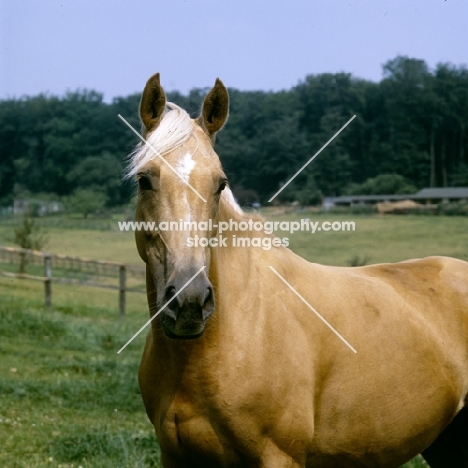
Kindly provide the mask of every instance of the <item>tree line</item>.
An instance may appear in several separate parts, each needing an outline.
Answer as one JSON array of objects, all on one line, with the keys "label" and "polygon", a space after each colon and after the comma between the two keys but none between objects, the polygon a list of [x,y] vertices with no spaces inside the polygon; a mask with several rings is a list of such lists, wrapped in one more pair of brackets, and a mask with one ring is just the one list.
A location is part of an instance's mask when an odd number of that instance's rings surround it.
[{"label": "tree line", "polygon": [[[276,92],[230,90],[230,119],[217,138],[216,148],[232,186],[241,203],[267,200],[354,114],[356,119],[294,181],[278,198],[282,201],[317,202],[324,196],[387,190],[395,194],[431,186],[468,186],[468,71],[466,67],[440,63],[432,71],[423,60],[398,55],[383,66],[383,78],[377,83],[354,77],[348,73],[309,75],[292,89]],[[87,195],[103,204],[114,206],[127,203],[135,187],[121,179],[127,156],[138,140],[116,116],[121,113],[135,128],[140,128],[138,114],[139,94],[116,98],[110,103],[104,103],[102,93],[90,90],[78,90],[61,97],[45,95],[0,101],[0,205],[11,204],[13,197],[29,196],[60,197],[71,202]],[[198,115],[206,90],[196,88],[185,95],[169,91],[167,99],[182,106],[194,117]]]}]

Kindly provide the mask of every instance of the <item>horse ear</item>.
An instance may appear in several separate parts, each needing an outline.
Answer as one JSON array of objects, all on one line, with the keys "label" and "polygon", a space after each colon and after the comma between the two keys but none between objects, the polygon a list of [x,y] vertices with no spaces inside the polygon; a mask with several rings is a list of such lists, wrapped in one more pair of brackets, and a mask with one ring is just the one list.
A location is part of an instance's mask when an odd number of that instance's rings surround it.
[{"label": "horse ear", "polygon": [[213,140],[216,133],[218,131],[223,127],[227,119],[229,111],[229,97],[227,89],[219,78],[217,78],[214,86],[207,95],[204,100],[201,114],[197,121]]},{"label": "horse ear", "polygon": [[157,127],[161,120],[165,109],[166,101],[166,97],[163,89],[160,84],[160,74],[156,73],[148,80],[142,94],[140,105],[140,117],[147,131]]}]

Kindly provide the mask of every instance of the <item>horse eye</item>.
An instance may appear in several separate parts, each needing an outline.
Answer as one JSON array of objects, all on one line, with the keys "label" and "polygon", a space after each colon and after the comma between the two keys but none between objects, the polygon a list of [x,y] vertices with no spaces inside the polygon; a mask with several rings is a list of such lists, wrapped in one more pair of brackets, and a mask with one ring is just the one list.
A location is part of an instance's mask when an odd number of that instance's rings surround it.
[{"label": "horse eye", "polygon": [[223,182],[222,180],[218,189],[217,194],[220,194],[228,184],[228,181],[227,180],[223,180]]},{"label": "horse eye", "polygon": [[138,181],[139,186],[140,190],[144,191],[153,189],[151,182],[151,181],[147,175],[143,175],[143,174],[139,176]]}]

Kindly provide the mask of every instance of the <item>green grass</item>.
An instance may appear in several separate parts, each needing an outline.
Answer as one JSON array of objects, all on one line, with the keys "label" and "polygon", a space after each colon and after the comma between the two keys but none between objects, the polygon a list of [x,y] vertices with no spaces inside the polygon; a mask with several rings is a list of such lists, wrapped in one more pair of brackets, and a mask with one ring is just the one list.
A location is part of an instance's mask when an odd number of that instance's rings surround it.
[{"label": "green grass", "polygon": [[[121,232],[118,228],[118,221],[125,221],[129,216],[122,214],[106,220],[61,217],[57,216],[37,219],[37,223],[47,234],[48,241],[43,250],[48,252],[66,255],[131,264],[143,265],[136,250],[133,232]],[[14,218],[0,221],[0,245],[13,246],[14,229],[22,218]]]},{"label": "green grass", "polygon": [[13,287],[7,292],[0,287],[0,356],[0,466],[33,468],[49,466],[116,467],[159,467],[159,453],[153,430],[145,414],[137,382],[137,370],[143,343],[143,336],[139,337],[119,356],[115,352],[127,341],[146,318],[146,313],[131,313],[124,322],[117,320],[114,314],[105,309],[78,303],[73,306],[73,314],[69,309],[58,307],[51,312],[45,312],[37,301],[25,298],[22,292]]},{"label": "green grass", "polygon": [[[70,468],[159,467],[159,454],[152,427],[145,414],[137,382],[137,369],[144,341],[143,333],[120,356],[115,353],[148,318],[145,294],[128,294],[128,315],[125,321],[118,320],[118,292],[89,287],[53,284],[53,311],[45,312],[43,308],[43,286],[41,282],[0,278],[0,466],[10,468],[66,467]],[[309,260],[328,264],[344,265],[367,258],[370,263],[399,260],[430,255],[446,255],[467,259],[468,251],[466,218],[421,216],[381,217],[358,214],[337,214],[295,213],[272,218],[272,220],[295,220],[306,217],[319,221],[353,220],[356,224],[356,232],[277,233],[289,237],[292,249]],[[132,234],[112,230],[70,229],[51,227],[49,233],[50,240],[47,250],[58,253],[141,265]],[[419,457],[407,464],[404,468],[419,468],[426,466]],[[0,239],[11,235],[12,227],[1,225]]]},{"label": "green grass", "polygon": [[468,221],[466,217],[426,216],[411,215],[405,216],[387,216],[348,214],[291,213],[271,220],[281,220],[294,221],[306,218],[321,223],[325,221],[355,221],[355,231],[333,232],[318,231],[314,234],[307,232],[297,232],[292,234],[277,232],[278,237],[288,237],[290,241],[290,248],[301,256],[313,262],[332,265],[350,265],[355,257],[366,258],[368,263],[394,262],[412,258],[419,258],[434,255],[443,255],[468,260]]}]

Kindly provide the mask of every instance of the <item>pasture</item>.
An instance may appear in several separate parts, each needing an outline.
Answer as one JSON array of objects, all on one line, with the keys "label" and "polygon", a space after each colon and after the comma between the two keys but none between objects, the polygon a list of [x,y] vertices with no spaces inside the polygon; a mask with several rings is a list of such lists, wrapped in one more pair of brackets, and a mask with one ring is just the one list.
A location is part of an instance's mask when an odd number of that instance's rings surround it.
[{"label": "pasture", "polygon": [[[159,455],[152,428],[145,414],[137,382],[137,370],[144,340],[144,333],[135,339],[120,356],[115,353],[147,319],[146,299],[143,294],[129,294],[127,319],[123,322],[118,320],[117,296],[116,292],[88,287],[74,287],[54,284],[54,304],[51,313],[43,310],[41,282],[0,278],[0,445],[0,466],[37,468],[42,467],[159,467]],[[363,215],[292,213],[273,219],[294,220],[307,217],[318,221],[353,220],[356,224],[355,232],[277,233],[282,237],[289,236],[291,248],[305,258],[319,263],[346,265],[355,257],[368,259],[368,263],[386,262],[431,255],[446,255],[468,260],[467,219],[462,217],[394,216],[382,217]],[[116,222],[103,229],[102,223],[96,221],[96,229],[90,224],[81,229],[69,229],[53,226],[49,228],[48,251],[91,258],[140,264],[131,232],[118,232]],[[4,239],[11,235],[11,226],[1,225],[0,236],[3,245],[12,245]],[[413,468],[427,466],[417,459],[404,466]]]},{"label": "pasture", "polygon": [[2,295],[0,330],[1,337],[0,392],[0,436],[1,442],[0,465],[6,467],[137,467],[157,466],[158,451],[153,442],[152,427],[147,423],[140,399],[136,376],[139,351],[136,346],[118,359],[115,350],[121,338],[132,334],[137,321],[120,324],[104,309],[89,307],[82,303],[69,308],[57,306],[52,313],[44,314],[40,303],[21,298],[29,294],[24,285],[12,286],[2,282],[0,289]]}]

